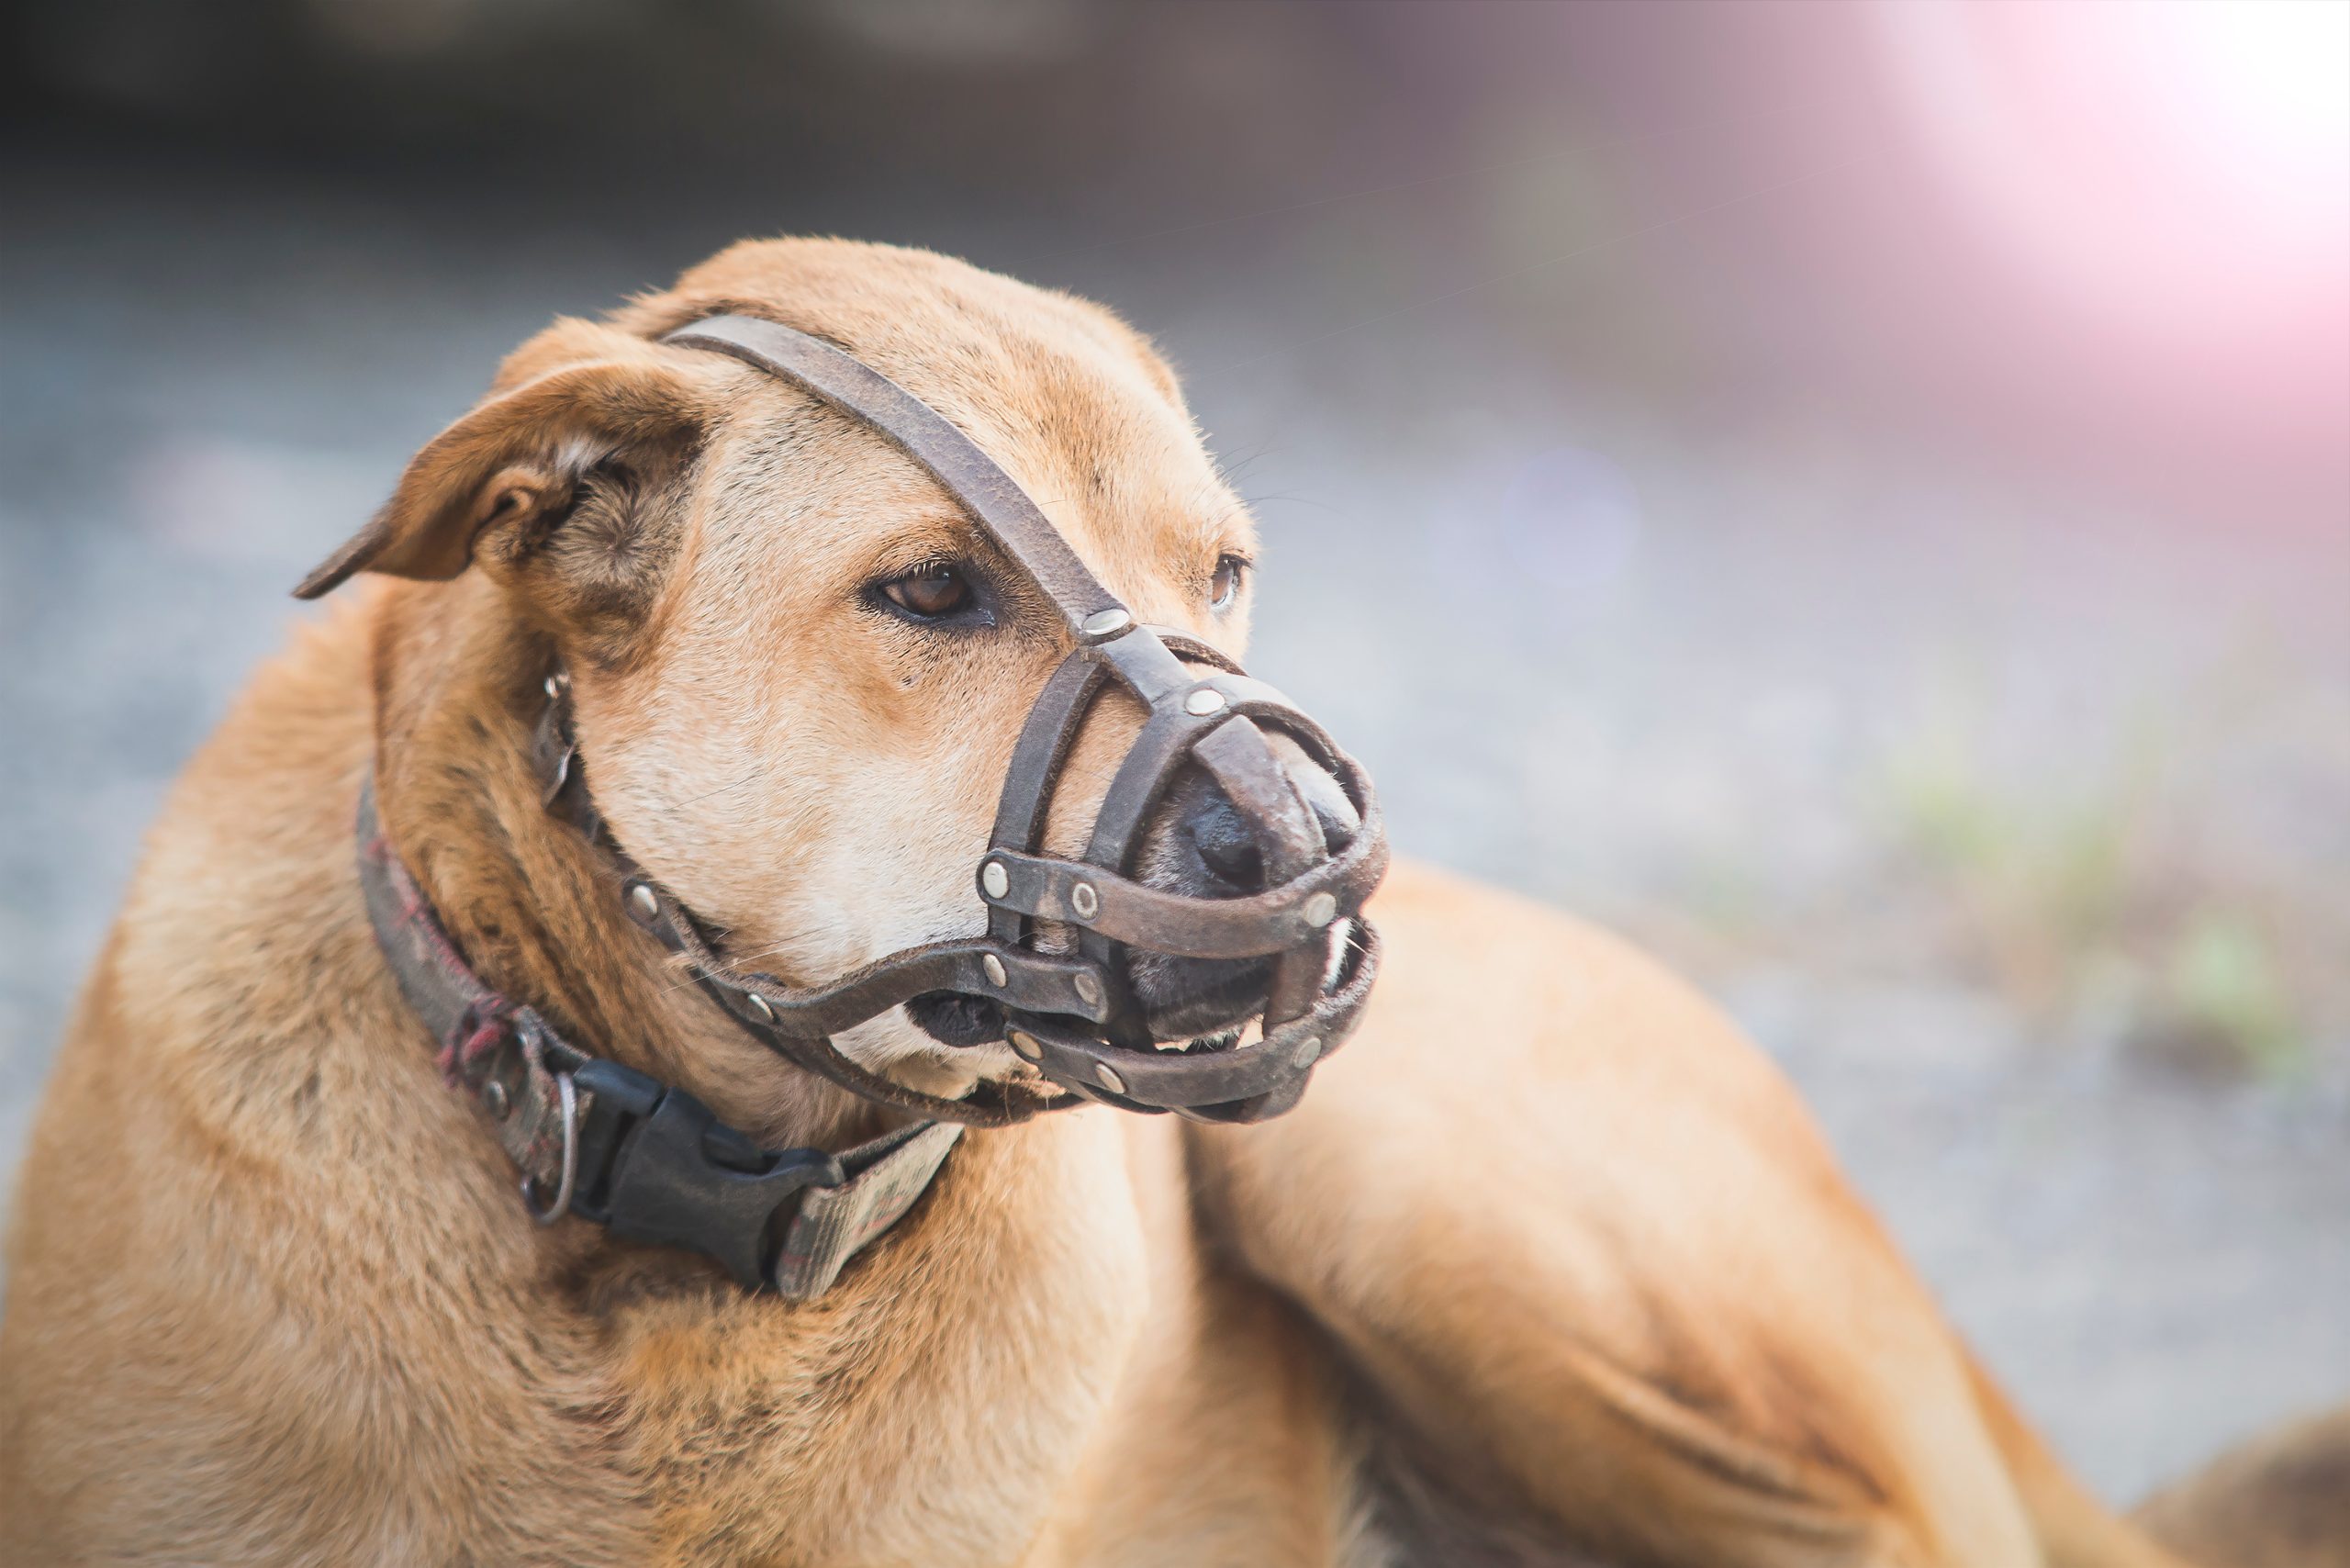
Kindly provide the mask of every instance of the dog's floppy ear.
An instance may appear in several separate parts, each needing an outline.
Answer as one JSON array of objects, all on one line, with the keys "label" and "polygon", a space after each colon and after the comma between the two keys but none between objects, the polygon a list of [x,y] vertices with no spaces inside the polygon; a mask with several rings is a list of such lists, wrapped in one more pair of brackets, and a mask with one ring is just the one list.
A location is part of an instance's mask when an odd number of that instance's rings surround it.
[{"label": "dog's floppy ear", "polygon": [[[363,569],[420,579],[451,579],[465,569],[480,543],[492,534],[524,534],[567,511],[586,477],[600,465],[648,447],[677,449],[691,442],[705,418],[706,386],[677,365],[677,353],[615,331],[575,322],[562,324],[514,355],[501,379],[507,385],[427,443],[409,463],[393,496],[362,530],[305,578],[295,596],[315,599]],[[532,367],[591,344],[599,355],[530,373]]]}]

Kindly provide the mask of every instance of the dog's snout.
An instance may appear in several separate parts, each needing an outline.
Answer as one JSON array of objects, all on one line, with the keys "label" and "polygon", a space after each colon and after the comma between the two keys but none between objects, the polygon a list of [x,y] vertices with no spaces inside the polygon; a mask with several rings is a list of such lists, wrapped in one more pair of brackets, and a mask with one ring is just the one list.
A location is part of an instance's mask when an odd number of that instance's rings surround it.
[{"label": "dog's snout", "polygon": [[[1181,890],[1210,897],[1243,896],[1263,890],[1266,882],[1262,850],[1255,829],[1219,785],[1202,769],[1188,769],[1172,793],[1169,808],[1175,834],[1192,876],[1175,879]],[[1326,853],[1336,855],[1351,843],[1360,817],[1331,776],[1315,767],[1290,768],[1289,776],[1315,816]]]},{"label": "dog's snout", "polygon": [[1361,824],[1360,815],[1333,776],[1315,767],[1305,775],[1300,785],[1321,830],[1326,853],[1337,857],[1352,844]]},{"label": "dog's snout", "polygon": [[[1151,820],[1134,873],[1148,886],[1196,898],[1239,898],[1264,891],[1269,881],[1264,846],[1252,823],[1204,767],[1192,763],[1180,770]],[[1136,950],[1129,961],[1133,988],[1159,1039],[1174,1039],[1224,1029],[1261,1007],[1273,968],[1271,958],[1200,958]],[[1312,812],[1327,852],[1336,855],[1351,844],[1361,826],[1360,815],[1338,780],[1292,737],[1275,731],[1266,736],[1285,778]]]},{"label": "dog's snout", "polygon": [[1189,803],[1181,809],[1178,829],[1204,876],[1201,891],[1224,897],[1260,891],[1264,884],[1262,857],[1253,830],[1223,790],[1205,775],[1195,775],[1185,782]]}]

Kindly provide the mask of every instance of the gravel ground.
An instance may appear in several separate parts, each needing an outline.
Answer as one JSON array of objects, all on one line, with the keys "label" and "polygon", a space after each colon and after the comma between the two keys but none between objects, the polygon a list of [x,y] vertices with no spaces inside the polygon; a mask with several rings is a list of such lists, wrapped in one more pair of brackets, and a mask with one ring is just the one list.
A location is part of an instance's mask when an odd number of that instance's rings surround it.
[{"label": "gravel ground", "polygon": [[[96,948],[165,784],[297,613],[285,589],[380,498],[407,453],[470,399],[498,353],[556,311],[595,310],[747,229],[837,230],[918,239],[1111,298],[1170,347],[1268,529],[1258,666],[1356,744],[1383,785],[1400,846],[1626,924],[1712,986],[1805,1088],[1851,1168],[1966,1333],[2100,1490],[2121,1501],[2287,1414],[2350,1396],[2350,1047],[2322,971],[2339,968],[2350,833],[2339,803],[2350,777],[2350,569],[2338,533],[2278,554],[1942,458],[1865,442],[1801,409],[1698,431],[1517,360],[1509,342],[1440,310],[1300,353],[1264,353],[1311,313],[1278,268],[1224,272],[1065,249],[975,219],[862,212],[853,199],[753,214],[684,200],[632,239],[535,210],[522,245],[487,197],[363,202],[321,181],[146,174],[28,158],[0,174],[0,1166],[12,1166],[78,978]],[[2293,1054],[2263,1073],[2213,1072],[2149,1050],[2095,984],[2033,1000],[1905,834],[1888,768],[1962,731],[1975,788],[1998,799],[2078,798],[2091,817],[2132,816],[2131,849],[2169,880],[2260,899],[2298,1001]],[[2111,767],[2150,726],[2166,760],[2149,803],[2109,800]]]}]

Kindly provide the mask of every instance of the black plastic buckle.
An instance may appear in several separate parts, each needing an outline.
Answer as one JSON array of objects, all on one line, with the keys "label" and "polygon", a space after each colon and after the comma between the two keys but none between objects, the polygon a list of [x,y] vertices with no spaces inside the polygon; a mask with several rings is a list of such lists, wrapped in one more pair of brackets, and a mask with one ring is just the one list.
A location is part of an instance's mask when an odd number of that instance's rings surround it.
[{"label": "black plastic buckle", "polygon": [[575,1073],[577,1089],[592,1097],[579,1129],[579,1182],[571,1209],[625,1239],[687,1248],[720,1260],[744,1288],[760,1289],[769,1283],[768,1266],[803,1188],[839,1186],[846,1178],[836,1158],[817,1149],[764,1150],[744,1134],[721,1124],[697,1097],[615,1063],[599,1059],[584,1063]]}]

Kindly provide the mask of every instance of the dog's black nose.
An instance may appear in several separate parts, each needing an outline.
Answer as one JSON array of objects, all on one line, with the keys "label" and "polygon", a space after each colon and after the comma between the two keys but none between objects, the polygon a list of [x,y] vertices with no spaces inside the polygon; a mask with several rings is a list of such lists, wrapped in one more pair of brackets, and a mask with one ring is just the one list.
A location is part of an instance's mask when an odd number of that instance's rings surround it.
[{"label": "dog's black nose", "polygon": [[[1178,836],[1197,873],[1192,891],[1207,897],[1235,897],[1262,891],[1266,884],[1262,853],[1252,827],[1219,785],[1203,770],[1192,769],[1179,781],[1172,804]],[[1360,820],[1333,779],[1328,790],[1316,789],[1310,775],[1300,782],[1320,829],[1326,853],[1336,855],[1350,843]]]},{"label": "dog's black nose", "polygon": [[1220,787],[1202,775],[1188,781],[1193,798],[1181,812],[1179,831],[1206,876],[1203,891],[1212,896],[1232,896],[1260,891],[1264,885],[1262,857],[1251,827]]},{"label": "dog's black nose", "polygon": [[[1149,886],[1197,898],[1237,898],[1265,890],[1267,875],[1262,849],[1247,819],[1205,768],[1193,764],[1181,770],[1160,804],[1135,871]],[[1261,1009],[1273,968],[1271,958],[1198,958],[1136,949],[1130,957],[1131,985],[1158,1038],[1171,1041],[1220,1030]],[[1336,854],[1353,842],[1360,818],[1336,778],[1298,753],[1284,759],[1284,772],[1313,811],[1329,853]]]}]

